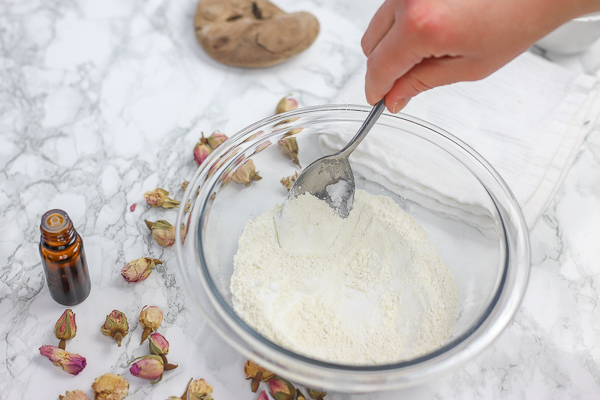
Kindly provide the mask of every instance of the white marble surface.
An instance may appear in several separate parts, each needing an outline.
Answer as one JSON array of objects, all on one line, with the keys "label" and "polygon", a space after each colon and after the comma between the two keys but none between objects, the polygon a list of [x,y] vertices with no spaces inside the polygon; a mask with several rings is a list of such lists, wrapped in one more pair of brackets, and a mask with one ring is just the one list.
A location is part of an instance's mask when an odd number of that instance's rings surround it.
[{"label": "white marble surface", "polygon": [[[305,53],[277,67],[264,70],[244,70],[225,67],[209,59],[195,42],[192,20],[197,0],[98,1],[36,0],[0,0],[0,207],[3,223],[0,239],[0,381],[0,399],[55,399],[67,390],[82,389],[90,395],[92,379],[106,372],[120,373],[131,382],[130,399],[164,399],[170,395],[180,395],[189,377],[204,378],[215,386],[215,399],[255,399],[242,375],[243,358],[217,337],[203,321],[186,307],[186,294],[182,290],[174,249],[158,247],[152,240],[142,219],[175,219],[177,212],[150,209],[140,202],[142,193],[159,185],[181,198],[180,183],[196,170],[191,151],[201,131],[208,133],[218,129],[230,134],[271,113],[280,97],[295,91],[304,105],[327,104],[363,59],[358,41],[379,1],[279,0],[284,10],[310,9],[320,19],[322,31],[316,43]],[[330,395],[330,399],[570,399],[596,399],[600,397],[600,312],[597,305],[600,282],[600,130],[596,129],[587,139],[554,202],[531,231],[532,267],[529,288],[514,321],[492,346],[456,372],[437,381],[399,392],[358,396]],[[89,299],[74,308],[79,326],[77,336],[66,345],[68,350],[87,356],[88,367],[76,377],[70,376],[39,355],[39,346],[56,343],[52,326],[65,308],[53,302],[46,286],[38,252],[40,216],[50,208],[62,208],[70,214],[85,243],[93,285]],[[170,361],[181,365],[155,386],[128,374],[128,361],[148,351],[138,341],[142,332],[136,318],[144,304],[160,305],[166,312],[160,331],[171,341]],[[118,272],[127,261],[148,255],[165,261],[145,282],[127,285]],[[120,349],[99,331],[105,315],[118,308],[129,316],[131,332]],[[549,56],[562,65],[600,76],[600,43],[589,51],[574,57]],[[129,212],[129,205],[139,202],[136,212]]]}]

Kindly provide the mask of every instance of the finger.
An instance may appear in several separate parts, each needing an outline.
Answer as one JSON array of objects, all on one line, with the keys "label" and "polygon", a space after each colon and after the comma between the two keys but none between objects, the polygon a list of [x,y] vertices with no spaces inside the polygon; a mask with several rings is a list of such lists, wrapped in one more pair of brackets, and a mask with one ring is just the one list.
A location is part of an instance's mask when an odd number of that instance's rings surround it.
[{"label": "finger", "polygon": [[362,38],[361,42],[361,46],[364,54],[368,57],[380,41],[385,35],[388,32],[394,21],[394,11],[392,6],[391,8],[391,2],[386,1],[378,10],[370,21],[369,25]]},{"label": "finger", "polygon": [[406,106],[409,99],[423,92],[436,87],[467,80],[472,80],[472,71],[466,64],[465,58],[459,57],[443,57],[441,58],[429,58],[424,60],[412,68],[402,76],[396,80],[386,97],[386,105],[391,105],[391,112],[396,113]]},{"label": "finger", "polygon": [[408,35],[404,35],[402,24],[396,22],[381,41],[378,44],[370,55],[367,60],[367,70],[365,80],[365,89],[367,100],[370,104],[374,104],[386,95],[391,89],[397,79],[399,78],[421,61],[424,58],[413,51],[418,51],[422,48],[414,43],[410,43],[411,39]]},{"label": "finger", "polygon": [[[386,96],[386,103],[393,104],[399,100],[401,105],[405,98],[411,98],[432,88],[462,81],[471,81],[483,78],[489,74],[487,72],[489,69],[485,63],[480,63],[468,57],[453,57],[448,56],[439,58],[428,58],[422,61],[396,80]],[[399,112],[398,106],[396,106],[392,112]]]}]

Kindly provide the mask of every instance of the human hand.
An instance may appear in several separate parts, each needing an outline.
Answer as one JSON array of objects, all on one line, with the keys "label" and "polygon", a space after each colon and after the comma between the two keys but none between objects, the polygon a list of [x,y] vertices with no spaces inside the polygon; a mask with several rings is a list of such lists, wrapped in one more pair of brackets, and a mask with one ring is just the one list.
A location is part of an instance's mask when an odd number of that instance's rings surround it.
[{"label": "human hand", "polygon": [[471,81],[484,78],[510,61],[556,27],[573,18],[600,9],[600,0],[510,0],[494,1],[472,0],[386,0],[374,16],[362,39],[362,49],[367,57],[366,90],[367,102],[374,104],[384,97],[387,108],[394,114],[404,108],[411,98],[428,89],[460,81]]}]

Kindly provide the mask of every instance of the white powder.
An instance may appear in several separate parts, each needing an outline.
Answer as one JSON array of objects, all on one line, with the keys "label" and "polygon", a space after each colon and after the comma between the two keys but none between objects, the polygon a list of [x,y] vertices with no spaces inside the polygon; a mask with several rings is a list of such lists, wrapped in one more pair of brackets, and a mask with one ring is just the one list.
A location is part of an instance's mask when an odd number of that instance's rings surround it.
[{"label": "white powder", "polygon": [[[413,358],[439,348],[449,336],[457,317],[457,296],[454,278],[438,255],[422,227],[389,197],[372,195],[357,189],[352,212],[345,221],[338,217],[326,203],[310,195],[302,195],[287,204],[278,224],[281,229],[278,236],[276,222],[282,207],[276,207],[247,224],[239,241],[239,249],[234,258],[234,272],[230,282],[234,309],[245,322],[270,340],[297,353],[318,359],[353,365],[384,364]],[[314,237],[331,239],[316,252],[303,251],[315,244]],[[289,252],[289,245],[297,247]]]}]

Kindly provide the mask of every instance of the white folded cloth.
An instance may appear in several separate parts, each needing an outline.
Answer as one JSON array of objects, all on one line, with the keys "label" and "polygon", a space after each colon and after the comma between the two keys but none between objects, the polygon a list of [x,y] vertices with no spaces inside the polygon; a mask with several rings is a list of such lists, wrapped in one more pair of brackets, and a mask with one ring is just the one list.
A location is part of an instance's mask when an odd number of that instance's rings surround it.
[{"label": "white folded cloth", "polygon": [[[424,120],[440,127],[464,141],[482,155],[499,173],[508,184],[521,207],[528,226],[532,227],[548,205],[575,158],[586,135],[598,125],[600,114],[599,82],[596,78],[569,70],[528,52],[523,54],[487,78],[476,82],[465,82],[433,89],[415,97],[402,112]],[[365,67],[361,67],[349,80],[332,102],[343,104],[366,104],[364,92]],[[377,171],[383,168],[381,157],[372,150],[377,147],[360,145],[356,151],[362,173],[385,185]],[[325,146],[335,150],[344,139],[331,133],[321,141]],[[425,192],[440,189],[428,187],[427,180],[420,180],[418,172],[410,178]],[[467,201],[459,198],[446,198],[444,193],[439,193],[440,203],[452,207],[449,203]],[[396,147],[387,145],[386,150],[392,157]],[[431,192],[423,194],[431,199]],[[465,208],[457,204],[455,210]]]}]

